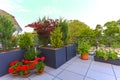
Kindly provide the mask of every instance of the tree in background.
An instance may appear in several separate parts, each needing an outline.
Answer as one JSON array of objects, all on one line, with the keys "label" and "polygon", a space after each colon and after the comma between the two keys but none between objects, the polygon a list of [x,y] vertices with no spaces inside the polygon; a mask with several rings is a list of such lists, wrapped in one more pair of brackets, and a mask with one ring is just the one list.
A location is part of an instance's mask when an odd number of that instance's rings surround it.
[{"label": "tree in background", "polygon": [[81,22],[78,20],[72,20],[70,21],[69,21],[68,34],[69,43],[73,43],[73,42],[77,41],[77,39],[80,35],[82,33],[80,33],[84,28],[88,28],[88,27],[85,23]]},{"label": "tree in background", "polygon": [[6,16],[0,15],[0,42],[2,43],[2,47],[4,51],[11,48],[12,46],[12,35],[15,30],[15,28],[12,22],[8,16]]}]

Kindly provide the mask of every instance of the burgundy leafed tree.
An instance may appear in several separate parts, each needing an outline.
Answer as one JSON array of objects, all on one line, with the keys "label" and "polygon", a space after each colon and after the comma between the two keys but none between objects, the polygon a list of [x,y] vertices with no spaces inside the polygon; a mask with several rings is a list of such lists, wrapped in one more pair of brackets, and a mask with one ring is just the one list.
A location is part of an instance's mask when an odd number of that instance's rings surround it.
[{"label": "burgundy leafed tree", "polygon": [[51,19],[43,19],[45,20],[40,20],[38,21],[27,25],[26,27],[29,27],[34,28],[35,31],[37,31],[38,35],[42,37],[49,37],[50,36],[50,32],[53,31],[54,28],[57,27],[58,23],[58,19],[55,20]]}]

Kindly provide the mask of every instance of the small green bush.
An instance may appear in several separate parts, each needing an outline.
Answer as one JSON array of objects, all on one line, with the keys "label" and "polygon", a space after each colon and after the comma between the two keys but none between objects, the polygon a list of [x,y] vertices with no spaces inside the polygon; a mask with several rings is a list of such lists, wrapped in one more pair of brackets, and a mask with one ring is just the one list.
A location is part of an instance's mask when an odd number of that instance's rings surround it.
[{"label": "small green bush", "polygon": [[61,28],[60,27],[56,27],[53,32],[51,32],[50,40],[53,47],[55,48],[59,48],[63,46],[62,35]]},{"label": "small green bush", "polygon": [[25,54],[24,53],[24,58],[27,60],[34,60],[37,56],[39,53],[38,51],[34,52],[36,51],[32,48],[30,48],[30,50],[29,48]]},{"label": "small green bush", "polygon": [[99,49],[101,50],[97,50],[95,56],[99,58],[103,58],[105,60],[111,59],[114,60],[118,59],[117,52],[116,52],[113,50],[108,50],[110,51],[103,49]]},{"label": "small green bush", "polygon": [[79,54],[83,54],[88,53],[91,46],[90,45],[88,41],[84,40],[80,41],[82,40],[78,41],[78,52]]},{"label": "small green bush", "polygon": [[24,49],[28,49],[30,47],[34,45],[34,37],[32,33],[25,33],[18,36],[18,44],[20,47],[20,48]]}]

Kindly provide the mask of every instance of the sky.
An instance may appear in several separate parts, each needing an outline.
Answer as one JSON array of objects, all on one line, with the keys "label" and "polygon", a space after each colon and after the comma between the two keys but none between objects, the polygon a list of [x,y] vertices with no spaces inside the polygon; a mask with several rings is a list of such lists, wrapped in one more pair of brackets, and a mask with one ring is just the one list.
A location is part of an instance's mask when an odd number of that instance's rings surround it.
[{"label": "sky", "polygon": [[103,24],[109,21],[115,20],[116,22],[119,18],[120,20],[120,0],[0,0],[0,9],[4,10],[13,15],[16,19],[19,24],[24,31],[31,31],[33,30],[29,28],[25,28],[26,25],[33,22],[37,21],[39,18],[43,18],[45,16],[54,19],[59,19],[61,17],[68,20],[72,20],[77,19],[85,23],[92,28],[95,28],[97,24],[105,25]]}]

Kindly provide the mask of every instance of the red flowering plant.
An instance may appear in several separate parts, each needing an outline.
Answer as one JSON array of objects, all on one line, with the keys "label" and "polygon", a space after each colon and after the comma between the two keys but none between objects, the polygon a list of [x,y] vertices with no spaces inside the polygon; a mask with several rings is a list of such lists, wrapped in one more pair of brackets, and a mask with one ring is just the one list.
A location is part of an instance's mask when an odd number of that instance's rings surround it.
[{"label": "red flowering plant", "polygon": [[28,65],[21,65],[21,70],[20,68],[19,74],[22,76],[31,74],[30,73],[30,66]]},{"label": "red flowering plant", "polygon": [[29,27],[34,28],[35,32],[36,30],[38,34],[42,37],[49,37],[50,36],[50,32],[58,25],[58,19],[55,19],[57,20],[43,18],[42,21],[40,18],[39,21],[35,22],[32,23],[27,25],[26,27]]},{"label": "red flowering plant", "polygon": [[16,61],[11,62],[9,66],[10,66],[8,70],[8,72],[14,74],[19,72],[21,68],[22,62],[19,62],[18,60],[14,60]]},{"label": "red flowering plant", "polygon": [[37,74],[41,74],[44,73],[45,64],[44,63],[45,57],[40,57],[42,58],[37,58],[35,59],[39,62],[35,65],[35,69]]}]

